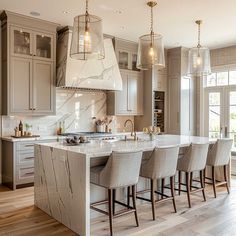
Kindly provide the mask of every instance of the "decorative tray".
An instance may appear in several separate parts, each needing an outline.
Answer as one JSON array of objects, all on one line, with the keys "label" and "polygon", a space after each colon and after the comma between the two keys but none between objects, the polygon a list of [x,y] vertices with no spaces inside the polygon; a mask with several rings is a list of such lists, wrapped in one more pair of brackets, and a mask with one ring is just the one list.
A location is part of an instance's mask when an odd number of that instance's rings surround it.
[{"label": "decorative tray", "polygon": [[35,138],[40,137],[40,135],[36,135],[26,136],[15,136],[13,135],[10,137],[15,138]]},{"label": "decorative tray", "polygon": [[78,145],[90,143],[90,141],[85,141],[87,142],[78,143],[80,142],[76,143],[70,143],[64,142],[64,145],[67,146],[78,146]]}]

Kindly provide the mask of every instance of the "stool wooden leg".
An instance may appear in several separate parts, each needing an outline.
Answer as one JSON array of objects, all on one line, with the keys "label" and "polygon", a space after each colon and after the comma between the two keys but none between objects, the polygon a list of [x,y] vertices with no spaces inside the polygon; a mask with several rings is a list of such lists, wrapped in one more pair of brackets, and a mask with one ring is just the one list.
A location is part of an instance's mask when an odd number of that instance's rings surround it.
[{"label": "stool wooden leg", "polygon": [[175,197],[174,182],[174,176],[173,176],[171,177],[170,177],[171,191],[171,196],[174,198],[172,200],[175,213],[177,213],[176,205],[175,201]]},{"label": "stool wooden leg", "polygon": [[130,205],[130,187],[131,186],[127,187],[127,204],[128,208],[127,206],[128,209]]},{"label": "stool wooden leg", "polygon": [[206,167],[203,171],[203,175],[204,183],[204,188],[205,188],[206,174]]},{"label": "stool wooden leg", "polygon": [[193,178],[193,172],[191,172],[190,175],[190,189],[192,192],[192,184],[193,180],[192,182]]},{"label": "stool wooden leg", "polygon": [[216,167],[212,166],[212,182],[213,186],[214,196],[216,199],[216,187],[215,174],[215,168]]},{"label": "stool wooden leg", "polygon": [[151,196],[152,210],[153,220],[155,220],[155,204],[154,189],[154,183],[152,182],[154,182],[151,178],[151,193],[150,191]]},{"label": "stool wooden leg", "polygon": [[[164,189],[165,183],[165,179],[163,177],[162,182],[162,188],[161,191],[163,195],[164,193]],[[161,200],[162,199],[165,197],[161,196]]]},{"label": "stool wooden leg", "polygon": [[187,191],[188,203],[190,209],[191,207],[190,192],[190,173],[186,172],[186,185]]},{"label": "stool wooden leg", "polygon": [[179,190],[179,196],[181,194],[181,190],[182,176],[182,172],[180,171],[178,172],[178,176],[179,188],[178,186]]},{"label": "stool wooden leg", "polygon": [[228,194],[230,193],[229,185],[228,182],[227,169],[227,165],[224,165],[224,177],[226,182],[226,186]]},{"label": "stool wooden leg", "polygon": [[137,214],[136,199],[136,187],[134,184],[132,187],[132,194],[133,206],[135,210],[134,215],[135,213],[135,217],[137,228],[139,226],[138,215]]},{"label": "stool wooden leg", "polygon": [[113,208],[112,210],[113,206],[113,198],[112,189],[108,189],[108,198],[109,210],[109,214],[110,230],[110,235],[113,236]]},{"label": "stool wooden leg", "polygon": [[200,176],[201,188],[203,188],[202,191],[204,201],[206,201],[205,191],[204,187],[205,189],[204,182],[204,173],[203,172],[205,171],[201,170],[200,172]]},{"label": "stool wooden leg", "polygon": [[113,189],[113,216],[115,213],[115,207],[116,193],[116,189]]}]

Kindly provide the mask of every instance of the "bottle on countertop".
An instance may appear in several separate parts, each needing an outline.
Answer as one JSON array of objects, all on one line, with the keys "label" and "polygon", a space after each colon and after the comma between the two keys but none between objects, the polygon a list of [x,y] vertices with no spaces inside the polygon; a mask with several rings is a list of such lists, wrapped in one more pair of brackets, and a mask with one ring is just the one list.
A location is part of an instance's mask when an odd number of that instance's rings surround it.
[{"label": "bottle on countertop", "polygon": [[62,122],[61,132],[62,134],[65,133],[65,121]]},{"label": "bottle on countertop", "polygon": [[21,120],[20,121],[19,126],[19,130],[20,136],[23,136],[23,124]]},{"label": "bottle on countertop", "polygon": [[57,129],[57,135],[61,135],[62,133],[61,121],[60,123],[59,121],[59,127]]}]

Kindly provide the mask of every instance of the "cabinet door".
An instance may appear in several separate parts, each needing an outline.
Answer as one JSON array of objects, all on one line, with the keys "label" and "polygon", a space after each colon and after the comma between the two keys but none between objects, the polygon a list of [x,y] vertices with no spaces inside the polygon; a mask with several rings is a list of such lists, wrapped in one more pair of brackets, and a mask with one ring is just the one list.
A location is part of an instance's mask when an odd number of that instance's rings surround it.
[{"label": "cabinet door", "polygon": [[137,115],[143,115],[143,76],[141,73],[138,77],[137,92]]},{"label": "cabinet door", "polygon": [[169,120],[169,126],[168,131],[169,133],[178,134],[180,133],[180,96],[179,92],[180,88],[179,83],[179,77],[170,77],[169,80],[169,116],[168,114]]},{"label": "cabinet door", "polygon": [[137,106],[138,94],[138,78],[137,76],[133,74],[129,74],[128,79],[128,112],[132,114],[137,114],[137,110],[138,104]]},{"label": "cabinet door", "polygon": [[53,35],[46,34],[42,33],[35,33],[34,36],[34,57],[35,55],[36,59],[45,60],[52,60],[53,56]]},{"label": "cabinet door", "polygon": [[118,50],[117,53],[117,57],[120,70],[121,69],[129,69],[130,65],[130,56],[128,52],[123,50]]},{"label": "cabinet door", "polygon": [[34,60],[33,63],[33,106],[34,114],[47,114],[54,113],[54,101],[53,97],[54,93],[53,78],[53,62],[44,61],[38,60]]},{"label": "cabinet door", "polygon": [[128,100],[128,86],[127,88],[128,80],[128,74],[124,72],[121,72],[122,80],[123,84],[123,88],[122,91],[117,91],[116,94],[116,114],[128,114],[128,110],[127,106]]},{"label": "cabinet door", "polygon": [[23,58],[30,57],[30,58],[32,57],[33,39],[33,35],[32,31],[19,27],[11,27],[10,29],[11,35],[10,39],[11,51],[12,56],[25,57]]},{"label": "cabinet door", "polygon": [[32,65],[32,58],[28,59],[19,57],[12,57],[11,60],[10,81],[10,93],[8,94],[9,98],[10,105],[9,109],[9,113],[31,113],[32,111],[31,97],[32,97],[31,91]]}]

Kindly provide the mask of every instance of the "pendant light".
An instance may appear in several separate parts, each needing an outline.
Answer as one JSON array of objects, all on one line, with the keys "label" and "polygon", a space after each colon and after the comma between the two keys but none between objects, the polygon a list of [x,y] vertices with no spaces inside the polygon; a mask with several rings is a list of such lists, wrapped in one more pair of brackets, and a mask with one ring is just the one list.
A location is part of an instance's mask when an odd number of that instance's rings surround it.
[{"label": "pendant light", "polygon": [[157,5],[157,1],[150,1],[146,4],[150,7],[151,11],[151,21],[150,34],[144,35],[139,38],[138,54],[137,63],[137,68],[141,69],[142,70],[147,70],[153,68],[153,66],[160,66],[164,67],[165,65],[164,46],[162,40],[162,35],[158,34],[155,34],[153,28],[153,8]]},{"label": "pendant light", "polygon": [[210,52],[209,48],[201,46],[200,39],[200,29],[202,22],[201,20],[198,20],[195,22],[198,26],[198,42],[197,47],[194,47],[189,50],[189,54],[188,69],[189,74],[195,76],[201,76],[208,75],[211,73],[210,56]]},{"label": "pendant light", "polygon": [[74,18],[74,20],[72,38],[71,44],[70,53],[71,58],[79,60],[85,60],[93,58],[100,59],[104,59],[105,57],[104,46],[103,41],[102,20],[101,18],[97,16],[91,15],[88,13],[88,0],[86,0],[86,10],[85,15],[79,15]]}]

